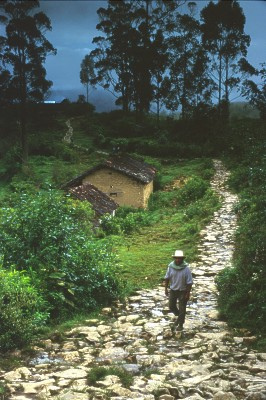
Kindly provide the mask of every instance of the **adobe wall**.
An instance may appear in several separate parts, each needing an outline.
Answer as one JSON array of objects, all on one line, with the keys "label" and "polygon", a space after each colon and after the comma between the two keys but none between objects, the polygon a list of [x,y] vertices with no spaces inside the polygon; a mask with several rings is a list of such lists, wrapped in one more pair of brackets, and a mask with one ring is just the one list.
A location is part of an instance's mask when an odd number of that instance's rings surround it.
[{"label": "adobe wall", "polygon": [[144,188],[143,195],[144,193],[144,200],[143,198],[144,207],[145,209],[148,205],[148,202],[149,198],[153,191],[153,181],[151,181],[151,182],[145,185]]},{"label": "adobe wall", "polygon": [[120,205],[125,205],[134,207],[139,208],[144,208],[147,206],[148,198],[153,188],[152,182],[148,184],[144,184],[137,181],[119,172],[107,168],[103,168],[92,173],[87,177],[83,179],[82,184],[90,183],[109,196]]}]

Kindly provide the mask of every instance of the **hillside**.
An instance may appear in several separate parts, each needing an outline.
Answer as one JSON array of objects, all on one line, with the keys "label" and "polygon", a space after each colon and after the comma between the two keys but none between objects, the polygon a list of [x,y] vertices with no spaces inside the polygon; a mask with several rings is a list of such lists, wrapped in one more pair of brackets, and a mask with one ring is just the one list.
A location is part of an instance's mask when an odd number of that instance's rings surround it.
[{"label": "hillside", "polygon": [[[232,172],[229,184],[240,194],[240,201],[236,208],[239,217],[238,244],[233,259],[233,267],[220,275],[217,282],[220,294],[218,302],[222,316],[234,326],[247,328],[258,335],[259,341],[263,346],[263,302],[255,300],[263,297],[263,273],[262,230],[257,228],[263,219],[262,214],[264,175],[262,139],[265,126],[261,121],[249,119],[232,120],[229,124],[222,124],[214,119],[202,117],[194,121],[182,121],[164,117],[158,122],[152,116],[140,118],[133,114],[126,115],[119,111],[97,114],[89,107],[84,115],[84,106],[67,104],[54,107],[35,106],[30,125],[30,155],[28,164],[21,169],[16,125],[8,123],[8,119],[2,119],[2,123],[9,135],[2,136],[1,185],[1,199],[6,206],[1,213],[3,267],[5,271],[16,265],[27,272],[28,280],[22,284],[28,294],[33,289],[35,312],[40,315],[39,325],[45,325],[53,320],[61,321],[72,316],[79,303],[79,312],[87,314],[100,304],[107,305],[116,298],[121,298],[136,289],[152,288],[162,281],[166,261],[175,248],[182,248],[191,262],[197,262],[199,258],[198,246],[201,231],[209,222],[220,204],[209,184],[214,172],[212,158],[222,158]],[[154,184],[154,191],[146,211],[120,208],[115,219],[103,218],[100,228],[96,231],[91,227],[92,212],[88,204],[79,202],[68,197],[60,189],[63,184],[103,160],[114,151],[118,151],[154,165],[158,171]],[[30,330],[25,327],[25,337],[20,333],[21,344],[31,339],[37,327],[35,320],[30,321],[33,310],[27,317]],[[4,285],[3,290],[9,291],[11,275],[3,273]],[[18,337],[14,329],[11,338],[4,346],[12,347]],[[255,252],[257,256],[254,273],[249,267]],[[243,279],[242,268],[248,276],[256,276],[253,280]],[[84,260],[89,260],[90,272],[86,273]],[[74,134],[68,140],[64,140],[69,132]],[[248,303],[246,296],[247,291],[251,291]],[[238,288],[233,285],[237,278],[239,283]],[[22,283],[19,271],[16,279]],[[18,307],[16,302],[10,306]],[[38,293],[43,297],[38,300]]]}]

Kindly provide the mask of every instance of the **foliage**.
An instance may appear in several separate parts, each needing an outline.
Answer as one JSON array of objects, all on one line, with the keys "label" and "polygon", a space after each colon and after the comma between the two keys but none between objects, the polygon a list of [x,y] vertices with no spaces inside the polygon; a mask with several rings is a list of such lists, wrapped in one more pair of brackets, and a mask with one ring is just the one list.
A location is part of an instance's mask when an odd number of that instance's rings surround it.
[{"label": "foliage", "polygon": [[87,377],[87,381],[89,385],[93,385],[97,384],[98,381],[103,380],[106,376],[113,375],[118,376],[123,386],[128,388],[132,385],[133,381],[133,375],[131,374],[121,367],[117,366],[102,367],[100,366],[101,367],[97,367],[91,368],[91,369],[88,373]]},{"label": "foliage", "polygon": [[100,226],[103,231],[107,234],[112,234],[116,235],[125,234],[130,234],[139,230],[143,226],[147,226],[152,224],[153,220],[152,216],[147,212],[139,210],[136,210],[124,207],[120,207],[117,212],[115,216],[113,217],[107,214],[101,218],[101,222]]},{"label": "foliage", "polygon": [[1,233],[0,238],[0,250],[3,257],[3,266],[8,269],[14,267],[19,270],[25,270],[50,305],[53,317],[62,316],[67,312],[72,312],[76,309],[87,310],[96,306],[98,302],[105,303],[119,295],[120,286],[116,275],[117,261],[112,250],[112,244],[107,242],[97,242],[93,239],[90,221],[92,213],[88,203],[84,202],[76,202],[66,197],[59,192],[51,189],[45,191],[29,193],[18,193],[12,200],[12,206],[2,208],[0,216]]},{"label": "foliage", "polygon": [[233,326],[249,328],[253,332],[257,334],[265,334],[265,325],[266,311],[265,302],[266,288],[265,267],[266,262],[265,253],[265,230],[266,222],[265,205],[266,174],[265,155],[265,143],[260,139],[264,124],[256,122],[252,130],[248,131],[249,140],[243,142],[241,151],[242,155],[241,159],[237,158],[232,159],[228,162],[232,170],[232,175],[229,181],[231,187],[239,193],[239,202],[236,208],[238,215],[238,227],[235,238],[235,248],[232,267],[221,272],[217,280],[219,295],[218,303],[222,314]]},{"label": "foliage", "polygon": [[3,13],[0,17],[1,21],[6,25],[6,37],[1,36],[0,40],[3,50],[1,53],[0,62],[11,71],[8,87],[10,100],[15,103],[18,102],[20,106],[20,116],[19,116],[21,131],[22,158],[25,163],[28,158],[28,133],[26,127],[27,121],[26,104],[32,101],[42,101],[45,93],[51,88],[52,82],[46,79],[46,72],[43,66],[45,59],[48,54],[56,54],[56,51],[50,42],[45,38],[44,34],[46,30],[51,30],[51,24],[49,19],[43,12],[33,13],[34,9],[40,6],[37,0],[29,2],[27,1],[7,0],[2,2],[1,9]]},{"label": "foliage", "polygon": [[86,87],[86,102],[88,103],[89,86],[90,80],[91,80],[95,78],[94,69],[94,64],[91,56],[87,55],[86,55],[82,61],[81,63],[80,78],[81,83]]},{"label": "foliage", "polygon": [[9,389],[5,383],[0,383],[0,399],[3,400],[7,400],[10,394],[10,390]]},{"label": "foliage", "polygon": [[184,187],[179,190],[177,198],[178,203],[182,206],[187,205],[198,200],[204,196],[209,186],[209,184],[205,181],[199,177],[194,176],[190,178],[187,182]]},{"label": "foliage", "polygon": [[200,40],[200,23],[191,15],[184,14],[177,17],[177,27],[179,35],[170,37],[168,44],[170,49],[169,64],[170,64],[169,88],[167,96],[166,107],[170,110],[177,110],[181,105],[181,119],[189,118],[192,110],[197,104],[204,100],[205,104],[209,102],[212,89],[211,82],[207,74],[207,56],[204,52]]},{"label": "foliage", "polygon": [[229,95],[232,88],[238,85],[240,80],[237,76],[237,72],[241,69],[237,64],[240,56],[246,56],[248,47],[250,43],[250,37],[244,33],[245,19],[242,8],[238,2],[234,0],[229,1],[220,1],[217,3],[209,2],[205,8],[201,11],[202,25],[202,42],[204,47],[212,58],[210,74],[215,77],[214,82],[218,93],[217,97],[219,106],[226,105],[229,101]]},{"label": "foliage", "polygon": [[0,289],[0,322],[1,326],[0,339],[0,351],[5,351],[17,347],[21,347],[30,341],[36,333],[40,327],[44,325],[49,315],[48,311],[50,307],[44,301],[24,271],[4,270],[1,266],[0,273],[1,284]]},{"label": "foliage", "polygon": [[255,71],[255,75],[259,76],[261,78],[261,82],[259,83],[255,83],[254,81],[247,79],[243,82],[242,94],[247,98],[248,98],[251,105],[255,106],[259,110],[261,119],[265,121],[266,119],[266,63],[262,63],[260,69]]},{"label": "foliage", "polygon": [[[174,160],[161,164],[161,173],[163,177],[167,177],[162,188],[158,190],[152,195],[149,203],[148,212],[151,214],[153,222],[151,226],[142,226],[139,231],[134,232],[123,241],[118,249],[123,268],[121,272],[126,279],[136,288],[151,287],[161,282],[165,273],[167,261],[172,253],[176,248],[183,248],[189,262],[191,262],[197,259],[197,244],[199,240],[199,232],[204,227],[220,204],[218,198],[209,187],[208,181],[211,177],[210,170],[213,174],[212,160],[207,159],[187,160],[179,163]],[[190,203],[181,206],[178,202],[179,197],[178,193],[185,189],[186,185],[189,181],[189,176],[194,176],[193,182],[203,181],[204,191],[198,190],[195,199],[192,194],[189,199]],[[177,180],[180,186],[172,189]],[[206,175],[203,180],[204,172],[206,170]]]},{"label": "foliage", "polygon": [[94,60],[96,72],[96,78],[91,82],[100,84],[105,89],[114,94],[117,99],[116,104],[121,105],[123,110],[128,111],[132,108],[139,113],[143,113],[149,110],[151,102],[155,101],[158,110],[165,96],[163,85],[165,72],[167,68],[167,47],[164,35],[166,31],[168,36],[174,29],[177,11],[180,2],[162,2],[158,1],[150,2],[140,1],[138,2],[109,2],[107,8],[100,7],[97,12],[100,20],[96,27],[103,35],[95,37],[93,41],[97,47],[90,54]]}]

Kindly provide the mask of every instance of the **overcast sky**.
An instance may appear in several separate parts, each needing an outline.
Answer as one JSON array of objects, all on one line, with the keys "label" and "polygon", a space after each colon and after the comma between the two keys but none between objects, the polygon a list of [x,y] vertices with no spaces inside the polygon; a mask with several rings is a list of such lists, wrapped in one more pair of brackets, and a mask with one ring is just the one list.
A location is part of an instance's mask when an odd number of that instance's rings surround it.
[{"label": "overcast sky", "polygon": [[[98,21],[97,9],[107,6],[107,1],[87,0],[82,1],[74,0],[40,0],[41,10],[45,12],[50,19],[52,24],[52,31],[45,34],[47,38],[57,50],[57,55],[48,57],[46,63],[47,78],[53,81],[53,90],[75,90],[76,93],[81,93],[85,94],[85,90],[79,81],[80,64],[85,55],[89,53],[94,47],[92,43],[92,38],[101,34],[96,28]],[[266,62],[266,1],[260,0],[243,0],[239,2],[243,9],[246,19],[245,33],[251,35],[251,44],[248,51],[248,61],[257,68],[261,62]],[[209,1],[196,0],[199,10],[206,5]]]}]

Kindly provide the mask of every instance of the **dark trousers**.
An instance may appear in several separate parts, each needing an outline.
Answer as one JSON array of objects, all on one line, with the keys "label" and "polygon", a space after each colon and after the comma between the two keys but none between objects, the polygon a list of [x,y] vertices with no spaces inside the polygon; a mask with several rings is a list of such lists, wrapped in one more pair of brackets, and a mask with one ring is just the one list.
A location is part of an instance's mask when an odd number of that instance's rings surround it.
[{"label": "dark trousers", "polygon": [[[178,316],[178,323],[183,325],[185,320],[186,309],[187,301],[185,298],[185,291],[174,290],[170,289],[169,300],[169,307],[170,311],[174,313],[174,315]],[[177,299],[179,303],[177,308]]]}]

